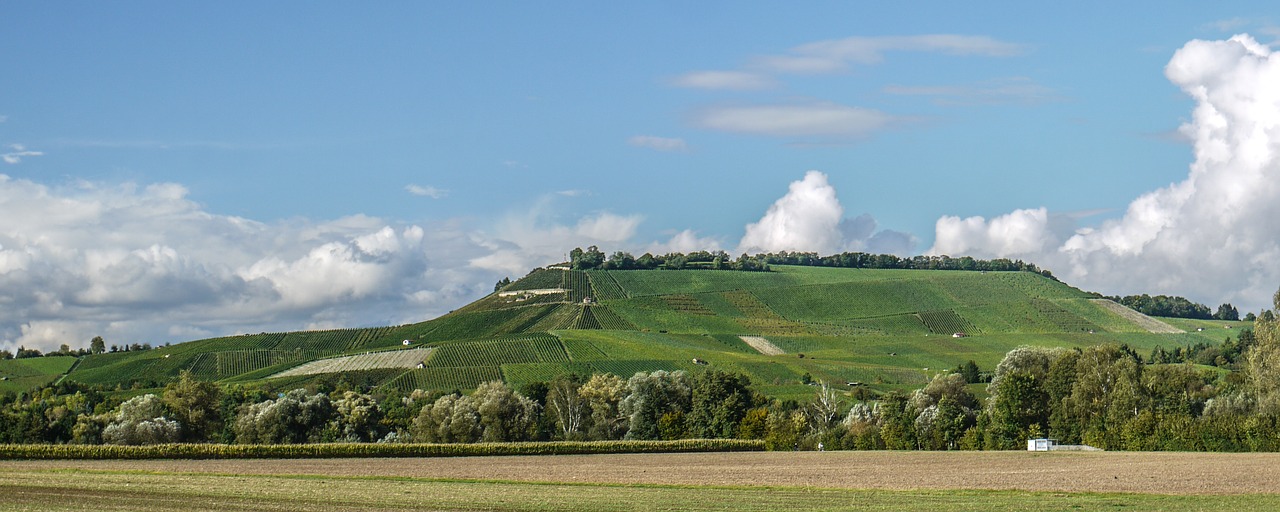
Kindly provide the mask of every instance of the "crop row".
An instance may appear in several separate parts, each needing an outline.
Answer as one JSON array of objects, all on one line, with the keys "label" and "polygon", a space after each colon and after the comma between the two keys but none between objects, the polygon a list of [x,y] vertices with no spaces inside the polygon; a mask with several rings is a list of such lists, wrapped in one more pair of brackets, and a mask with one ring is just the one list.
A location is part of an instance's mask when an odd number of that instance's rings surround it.
[{"label": "crop row", "polygon": [[695,297],[685,294],[679,294],[677,295],[663,295],[662,300],[672,309],[684,313],[702,316],[715,316],[715,313],[699,302]]},{"label": "crop row", "polygon": [[938,311],[923,311],[918,314],[919,318],[930,331],[936,334],[951,335],[957,333],[971,333],[975,332],[974,326],[958,314],[953,310],[940,310]]},{"label": "crop row", "polygon": [[295,375],[306,375],[380,369],[387,368],[414,368],[427,358],[433,349],[429,348],[418,348],[416,349],[384,351],[318,360],[306,363],[277,374],[272,377],[283,377]]},{"label": "crop row", "polygon": [[635,330],[636,327],[613,312],[610,308],[602,306],[592,306],[590,308],[595,318],[601,329],[614,330]]},{"label": "crop row", "polygon": [[590,284],[596,299],[601,301],[606,300],[615,300],[628,298],[627,294],[617,281],[609,271],[592,270],[587,272]]},{"label": "crop row", "polygon": [[562,288],[568,290],[568,295],[567,300],[574,303],[581,303],[585,298],[592,297],[592,290],[589,278],[586,272],[578,270],[570,270],[568,271],[563,271],[563,281]]},{"label": "crop row", "polygon": [[503,365],[502,374],[506,382],[513,387],[519,387],[524,384],[535,382],[548,382],[562,375],[575,374],[587,376],[600,372],[592,363],[532,363]]},{"label": "crop row", "polygon": [[208,380],[217,380],[281,364],[311,359],[323,356],[322,352],[298,350],[243,350],[235,351],[213,352],[202,354],[194,358],[189,369],[196,378]]},{"label": "crop row", "polygon": [[524,318],[531,314],[539,314],[542,307],[531,307],[482,311],[457,312],[432,321],[427,329],[420,336],[421,341],[441,341],[489,336],[502,333],[503,326],[515,322],[522,322]]},{"label": "crop row", "polygon": [[566,352],[560,341],[551,335],[533,336],[526,339],[506,340],[476,341],[445,344],[438,347],[428,361],[427,365],[433,367],[494,366],[511,363],[555,362],[569,362]]},{"label": "crop row", "polygon": [[431,457],[509,455],[547,455],[625,453],[664,453],[730,451],[761,451],[765,449],[764,441],[732,439],[684,439],[669,441],[565,441],[453,444],[387,443],[330,443],[277,445],[227,444],[168,444],[135,446],[121,445],[0,445],[0,460],[71,459],[236,459],[390,457]]},{"label": "crop row", "polygon": [[1089,332],[1102,331],[1100,327],[1080,316],[1066,310],[1051,301],[1042,299],[1032,299],[1030,302],[1033,308],[1050,323],[1067,332]]},{"label": "crop row", "polygon": [[527,322],[514,329],[505,332],[514,333],[541,332],[571,328],[582,306],[566,304],[557,304],[546,309],[545,313],[533,321]]},{"label": "crop row", "polygon": [[721,292],[739,289],[760,290],[785,286],[792,283],[790,276],[769,272],[752,272],[708,270],[688,271],[644,270],[629,270],[627,271],[609,271],[629,297],[634,297],[683,293]]},{"label": "crop row", "polygon": [[416,389],[427,391],[434,390],[445,391],[473,389],[481,383],[491,381],[503,381],[502,370],[496,366],[468,366],[466,367],[432,367],[410,370],[386,384],[387,387],[396,389],[403,393],[408,393]]},{"label": "crop row", "polygon": [[581,312],[580,313],[573,323],[572,328],[575,329],[602,329],[599,323],[596,319],[592,307],[586,306],[581,308]]}]

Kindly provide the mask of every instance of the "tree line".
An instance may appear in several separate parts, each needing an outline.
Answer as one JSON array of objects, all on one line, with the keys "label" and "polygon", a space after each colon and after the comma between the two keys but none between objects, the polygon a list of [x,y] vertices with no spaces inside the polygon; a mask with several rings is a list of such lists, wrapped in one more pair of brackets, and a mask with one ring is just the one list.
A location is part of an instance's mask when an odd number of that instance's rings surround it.
[{"label": "tree line", "polygon": [[735,258],[723,251],[699,251],[685,254],[677,252],[660,255],[647,253],[637,258],[625,251],[617,251],[607,255],[594,245],[586,249],[576,248],[570,252],[570,267],[575,270],[600,270],[707,269],[755,271],[770,271],[769,265],[780,265],[872,269],[902,269],[988,271],[1027,271],[1053,278],[1052,273],[1031,263],[1001,258],[989,260],[976,259],[971,257],[928,256],[900,257],[895,255],[851,252],[822,256],[815,252],[796,252],[784,251],[751,255],[743,254]]}]

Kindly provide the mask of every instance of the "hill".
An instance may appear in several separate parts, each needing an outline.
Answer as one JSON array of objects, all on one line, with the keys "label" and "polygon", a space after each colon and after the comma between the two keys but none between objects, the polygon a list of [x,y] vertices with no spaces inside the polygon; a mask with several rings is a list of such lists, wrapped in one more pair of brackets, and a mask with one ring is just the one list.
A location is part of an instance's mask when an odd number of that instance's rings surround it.
[{"label": "hill", "polygon": [[1240,324],[1214,321],[1158,320],[1124,309],[1037,273],[834,268],[774,265],[769,272],[714,270],[600,270],[538,269],[488,296],[441,317],[421,323],[392,327],[242,335],[194,341],[152,349],[85,356],[75,363],[34,365],[12,361],[0,366],[0,375],[14,374],[11,384],[40,384],[57,378],[123,389],[156,388],[186,369],[201,379],[285,389],[316,382],[360,384],[397,391],[469,389],[484,381],[500,379],[517,386],[567,373],[611,372],[626,377],[637,371],[721,369],[744,373],[766,393],[783,398],[811,396],[810,379],[846,385],[853,382],[879,391],[920,387],[933,375],[971,360],[990,371],[1007,351],[1018,346],[1086,346],[1110,342],[1124,343],[1145,354],[1158,345],[1168,349],[1200,342],[1219,343]]}]

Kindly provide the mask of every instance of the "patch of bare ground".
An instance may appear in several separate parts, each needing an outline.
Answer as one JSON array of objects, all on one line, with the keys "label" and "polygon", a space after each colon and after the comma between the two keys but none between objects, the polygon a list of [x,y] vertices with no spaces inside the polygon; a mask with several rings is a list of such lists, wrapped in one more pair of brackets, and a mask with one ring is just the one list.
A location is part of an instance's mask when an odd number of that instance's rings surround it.
[{"label": "patch of bare ground", "polygon": [[242,475],[310,475],[344,477],[391,477],[494,480],[526,482],[772,487],[892,490],[949,490],[954,489],[1083,492],[1115,492],[1182,495],[1280,494],[1280,453],[1099,452],[834,452],[779,452],[467,457],[447,458],[268,460],[43,461],[1,461],[0,471],[63,469]]},{"label": "patch of bare ground", "polygon": [[1142,328],[1152,333],[1160,333],[1169,334],[1184,333],[1185,331],[1146,315],[1108,299],[1091,299],[1089,300],[1133,322]]},{"label": "patch of bare ground", "polygon": [[760,336],[748,336],[744,335],[738,337],[758,352],[764,355],[781,355],[785,353],[782,349],[778,347],[765,338]]}]

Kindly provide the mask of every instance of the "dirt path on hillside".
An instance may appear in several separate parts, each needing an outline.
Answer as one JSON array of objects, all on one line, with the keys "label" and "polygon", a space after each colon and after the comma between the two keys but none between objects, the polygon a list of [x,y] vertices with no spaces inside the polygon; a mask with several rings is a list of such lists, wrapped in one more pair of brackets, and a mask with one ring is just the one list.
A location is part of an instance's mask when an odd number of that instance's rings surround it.
[{"label": "dirt path on hillside", "polygon": [[643,454],[376,459],[141,461],[0,461],[0,472],[39,469],[131,470],[182,473],[374,476],[550,482],[801,487],[906,490],[917,489],[1008,489],[1074,492],[1129,492],[1163,494],[1235,494],[1280,493],[1280,454],[1065,452],[753,452],[696,454]]}]

